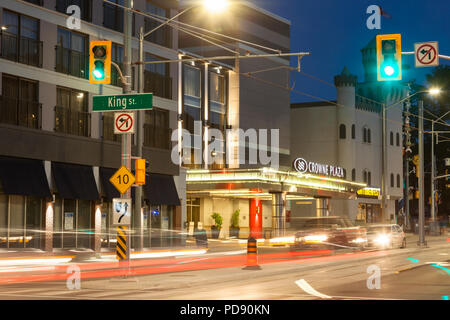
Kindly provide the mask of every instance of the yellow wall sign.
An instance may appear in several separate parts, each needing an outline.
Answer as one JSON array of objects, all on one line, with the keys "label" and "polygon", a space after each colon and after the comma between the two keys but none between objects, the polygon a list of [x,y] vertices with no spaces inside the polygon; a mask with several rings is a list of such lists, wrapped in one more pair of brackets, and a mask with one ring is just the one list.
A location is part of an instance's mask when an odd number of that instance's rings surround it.
[{"label": "yellow wall sign", "polygon": [[376,197],[380,196],[380,189],[376,188],[364,188],[359,190],[358,189],[357,194],[360,196],[372,197]]},{"label": "yellow wall sign", "polygon": [[125,166],[121,166],[116,172],[110,179],[110,181],[116,188],[121,194],[123,194],[133,185],[135,181],[135,177],[134,176]]}]

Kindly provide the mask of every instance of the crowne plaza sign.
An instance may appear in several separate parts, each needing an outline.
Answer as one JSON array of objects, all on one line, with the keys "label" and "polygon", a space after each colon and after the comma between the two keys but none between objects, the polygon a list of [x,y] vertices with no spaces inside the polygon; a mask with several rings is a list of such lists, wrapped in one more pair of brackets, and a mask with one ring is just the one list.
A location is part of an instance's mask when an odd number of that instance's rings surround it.
[{"label": "crowne plaza sign", "polygon": [[308,173],[320,175],[324,175],[332,177],[344,178],[344,169],[341,167],[325,164],[320,164],[315,162],[309,161],[309,162],[302,158],[297,158],[293,163],[293,168],[297,171],[301,173]]}]

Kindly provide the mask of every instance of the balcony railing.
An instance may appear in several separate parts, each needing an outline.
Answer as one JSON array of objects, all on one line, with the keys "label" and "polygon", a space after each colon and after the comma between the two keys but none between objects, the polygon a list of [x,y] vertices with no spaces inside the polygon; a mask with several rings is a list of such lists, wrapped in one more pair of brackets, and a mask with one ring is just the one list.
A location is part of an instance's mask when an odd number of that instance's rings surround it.
[{"label": "balcony railing", "polygon": [[90,136],[90,132],[91,116],[89,112],[83,112],[70,110],[69,108],[59,106],[55,106],[55,131],[57,132],[87,137]]},{"label": "balcony railing", "polygon": [[1,41],[0,42],[1,48],[0,53],[1,57],[9,60],[21,63],[38,67],[42,67],[42,62],[43,42],[29,38],[24,37],[20,37],[16,35],[10,34],[4,32],[0,32]]},{"label": "balcony railing", "polygon": [[172,129],[168,128],[157,127],[149,124],[144,124],[144,146],[162,149],[170,150],[171,146],[171,139]]},{"label": "balcony railing", "polygon": [[15,125],[31,128],[39,129],[41,126],[41,119],[42,105],[39,103],[34,101],[24,100],[0,96],[0,123]]},{"label": "balcony railing", "polygon": [[163,98],[172,99],[172,78],[160,75],[160,74],[148,71],[144,71],[144,91],[146,92],[153,93],[153,95],[158,96]]},{"label": "balcony railing", "polygon": [[88,79],[89,65],[89,56],[77,51],[61,47],[62,46],[56,46],[56,58],[55,71],[67,74],[81,78]]}]

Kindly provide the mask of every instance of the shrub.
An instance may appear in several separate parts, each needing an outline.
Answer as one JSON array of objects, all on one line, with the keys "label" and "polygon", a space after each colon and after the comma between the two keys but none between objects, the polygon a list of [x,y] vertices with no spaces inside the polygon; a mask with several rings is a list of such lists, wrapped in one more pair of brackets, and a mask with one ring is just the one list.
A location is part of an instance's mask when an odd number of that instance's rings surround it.
[{"label": "shrub", "polygon": [[214,219],[215,223],[215,227],[218,229],[222,229],[221,228],[223,222],[223,219],[221,215],[220,214],[215,212],[210,216]]},{"label": "shrub", "polygon": [[240,209],[236,209],[238,210],[235,210],[231,218],[231,227],[235,228],[239,227],[239,219]]}]

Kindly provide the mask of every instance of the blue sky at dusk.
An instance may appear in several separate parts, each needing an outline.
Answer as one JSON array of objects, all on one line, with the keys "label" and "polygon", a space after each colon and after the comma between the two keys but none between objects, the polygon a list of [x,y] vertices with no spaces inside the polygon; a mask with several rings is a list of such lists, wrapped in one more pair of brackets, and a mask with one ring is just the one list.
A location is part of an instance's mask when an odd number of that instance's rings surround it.
[{"label": "blue sky at dusk", "polygon": [[[341,72],[346,65],[352,74],[357,74],[359,83],[364,81],[363,73],[362,58],[360,50],[374,37],[378,34],[400,33],[402,37],[402,51],[414,51],[414,42],[439,41],[439,53],[450,56],[450,0],[392,0],[378,1],[356,0],[315,0],[311,1],[297,0],[250,0],[256,5],[291,21],[291,52],[303,52],[308,51],[312,54],[302,59],[302,71],[324,80],[333,83],[334,76]],[[322,83],[295,72],[295,89],[323,98],[334,100],[336,96],[335,89]],[[366,21],[369,16],[366,12],[369,5],[379,5],[385,11],[391,15],[390,19],[382,18],[380,30],[369,30],[366,26]],[[411,70],[404,71],[403,80],[417,79],[419,83],[425,84],[425,75],[431,72],[434,68],[414,68],[414,55],[403,56],[403,64],[410,64]],[[292,94],[292,102],[314,101],[313,99],[297,94]],[[440,59],[440,64],[450,64],[449,60]],[[295,65],[293,60],[290,65]]]}]

